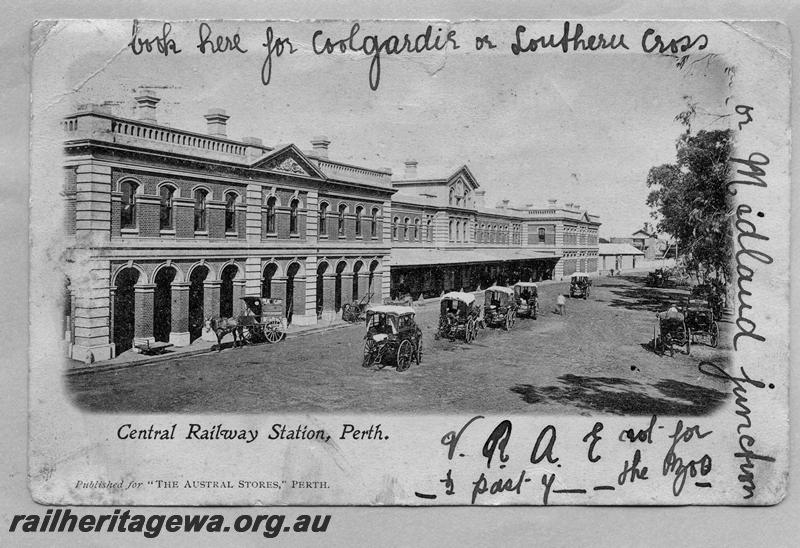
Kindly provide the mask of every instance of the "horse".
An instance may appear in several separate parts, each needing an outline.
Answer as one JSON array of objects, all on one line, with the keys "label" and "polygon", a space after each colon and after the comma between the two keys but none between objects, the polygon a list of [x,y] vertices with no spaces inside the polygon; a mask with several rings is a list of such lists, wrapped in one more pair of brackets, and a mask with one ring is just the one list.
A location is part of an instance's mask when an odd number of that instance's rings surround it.
[{"label": "horse", "polygon": [[234,343],[234,348],[239,347],[244,342],[243,331],[243,327],[236,318],[230,317],[232,318],[209,318],[207,322],[211,330],[213,331],[217,338],[217,346],[218,352],[221,351],[221,340],[229,333],[233,333]]}]

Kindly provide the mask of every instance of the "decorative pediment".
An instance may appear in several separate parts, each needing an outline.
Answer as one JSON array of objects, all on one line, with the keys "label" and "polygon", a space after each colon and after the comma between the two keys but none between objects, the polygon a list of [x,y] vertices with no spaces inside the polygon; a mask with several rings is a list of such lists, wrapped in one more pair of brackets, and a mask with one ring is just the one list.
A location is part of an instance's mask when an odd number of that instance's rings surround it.
[{"label": "decorative pediment", "polygon": [[324,176],[314,164],[298,149],[292,144],[280,148],[257,160],[252,167],[262,169],[294,175],[308,177],[324,178]]},{"label": "decorative pediment", "polygon": [[454,172],[448,179],[448,185],[452,186],[461,183],[465,191],[469,191],[478,189],[480,185],[477,182],[474,176],[466,165],[464,165]]}]

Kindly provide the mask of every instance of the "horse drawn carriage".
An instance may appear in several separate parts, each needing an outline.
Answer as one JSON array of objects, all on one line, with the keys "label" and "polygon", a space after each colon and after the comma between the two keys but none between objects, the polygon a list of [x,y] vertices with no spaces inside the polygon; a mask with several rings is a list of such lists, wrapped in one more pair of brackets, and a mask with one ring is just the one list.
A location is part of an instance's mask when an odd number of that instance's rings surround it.
[{"label": "horse drawn carriage", "polygon": [[419,365],[422,358],[422,333],[415,321],[415,312],[411,307],[396,305],[379,305],[369,308],[366,312],[366,331],[362,366],[379,369],[390,363],[394,364],[398,372],[406,371],[414,360]]},{"label": "horse drawn carriage", "polygon": [[657,314],[657,324],[654,330],[654,349],[656,353],[661,354],[668,352],[673,356],[676,348],[685,348],[685,353],[689,355],[691,348],[692,336],[687,324],[685,315],[673,308],[668,311]]},{"label": "horse drawn carriage", "polygon": [[460,292],[449,292],[441,297],[439,325],[434,338],[447,338],[451,340],[462,337],[466,343],[471,343],[476,337],[481,314],[475,303],[475,298],[473,294]]},{"label": "horse drawn carriage", "polygon": [[535,282],[518,282],[514,287],[514,294],[517,307],[517,316],[525,316],[533,319],[537,319],[539,310],[538,295],[538,288]]},{"label": "horse drawn carriage", "polygon": [[486,325],[495,326],[502,326],[505,330],[509,330],[515,325],[517,306],[514,296],[514,292],[511,288],[502,286],[493,286],[486,289],[484,293],[484,321]]},{"label": "horse drawn carriage", "polygon": [[217,337],[217,348],[221,351],[221,339],[229,333],[233,334],[235,347],[242,342],[246,343],[264,341],[271,343],[281,342],[286,336],[287,321],[284,315],[284,300],[249,296],[241,298],[242,304],[242,311],[239,316],[230,318],[216,318],[209,320],[209,327]]},{"label": "horse drawn carriage", "polygon": [[570,287],[569,294],[571,298],[580,297],[587,299],[590,293],[592,282],[587,273],[579,272],[574,272],[570,278]]},{"label": "horse drawn carriage", "polygon": [[[713,300],[705,295],[705,291],[702,289],[695,288],[689,296],[685,312],[685,320],[690,333],[690,337],[693,343],[696,343],[702,339],[703,343],[713,347],[717,347],[719,340],[719,327],[717,322],[718,316],[713,305]],[[706,301],[701,298],[706,296]]]}]

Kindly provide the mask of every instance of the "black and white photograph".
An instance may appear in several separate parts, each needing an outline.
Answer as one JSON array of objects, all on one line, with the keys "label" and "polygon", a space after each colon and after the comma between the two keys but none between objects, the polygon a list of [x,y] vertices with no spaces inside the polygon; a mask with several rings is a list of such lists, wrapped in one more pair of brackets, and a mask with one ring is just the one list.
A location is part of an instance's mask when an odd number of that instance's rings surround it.
[{"label": "black and white photograph", "polygon": [[[31,489],[45,503],[288,504],[774,504],[785,487],[788,400],[789,36],[779,23],[542,20],[268,21],[52,20],[34,27],[31,242],[31,320]],[[399,455],[405,471],[380,469],[389,455]],[[53,436],[74,419],[80,417],[72,436]],[[752,94],[765,74],[773,83]]]}]

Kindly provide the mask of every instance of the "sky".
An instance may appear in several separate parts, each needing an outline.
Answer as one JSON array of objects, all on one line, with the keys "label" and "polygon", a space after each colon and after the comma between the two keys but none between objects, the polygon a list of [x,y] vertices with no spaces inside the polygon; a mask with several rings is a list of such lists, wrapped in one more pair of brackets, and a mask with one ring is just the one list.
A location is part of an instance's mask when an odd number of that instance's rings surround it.
[{"label": "sky", "polygon": [[[227,110],[229,137],[258,136],[269,146],[291,142],[306,150],[315,135],[330,138],[330,158],[375,168],[390,167],[396,176],[402,175],[405,159],[416,158],[420,177],[445,177],[466,163],[486,193],[487,206],[508,198],[515,204],[544,204],[549,199],[576,203],[600,216],[602,237],[627,236],[650,220],[645,180],[650,167],[675,160],[675,142],[683,129],[673,118],[685,108],[687,94],[706,112],[724,112],[728,83],[722,62],[699,63],[690,70],[678,70],[672,58],[643,54],[636,46],[628,52],[510,54],[516,23],[506,22],[456,24],[458,50],[399,56],[381,56],[381,84],[373,92],[367,80],[371,58],[360,52],[323,56],[311,53],[311,36],[321,28],[325,37],[347,37],[352,23],[212,23],[214,35],[240,33],[243,54],[228,52],[202,56],[197,49],[198,23],[174,23],[171,34],[182,52],[176,55],[134,54],[125,46],[130,38],[130,22],[106,23],[78,22],[57,27],[46,47],[47,64],[64,75],[44,84],[65,89],[55,113],[62,115],[82,103],[110,101],[121,116],[135,117],[133,98],[138,87],[154,88],[159,95],[158,120],[177,128],[205,132],[204,113],[214,107]],[[272,26],[276,36],[289,37],[298,52],[273,58],[271,83],[264,87],[261,79],[266,26]],[[384,23],[362,22],[362,34],[387,35],[424,32],[426,22]],[[496,49],[476,51],[472,36],[488,34],[496,40]],[[529,34],[560,32],[561,23],[529,24]],[[694,129],[716,128],[712,116],[699,116]],[[143,25],[140,37],[155,36],[162,23]],[[586,24],[585,32],[615,32],[614,27]]]}]

